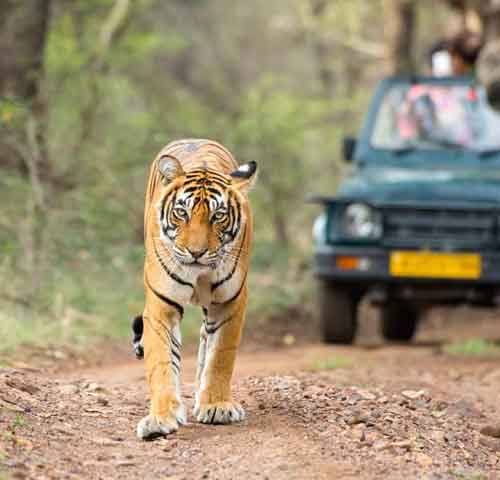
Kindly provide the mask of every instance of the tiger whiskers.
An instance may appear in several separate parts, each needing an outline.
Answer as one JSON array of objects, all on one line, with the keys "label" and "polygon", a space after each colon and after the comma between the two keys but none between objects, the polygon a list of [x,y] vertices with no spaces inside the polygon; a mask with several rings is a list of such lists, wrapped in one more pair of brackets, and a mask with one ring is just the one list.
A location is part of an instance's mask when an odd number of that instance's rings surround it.
[{"label": "tiger whiskers", "polygon": [[248,249],[244,247],[240,247],[238,248],[234,248],[226,252],[222,252],[221,259],[225,261],[226,260],[233,260],[237,261],[242,259],[246,259],[248,256]]},{"label": "tiger whiskers", "polygon": [[148,264],[155,263],[159,261],[169,269],[174,274],[178,272],[182,267],[181,263],[177,259],[174,255],[171,254],[163,243],[163,242],[156,243],[154,239],[160,237],[152,237],[156,255],[152,258],[150,258]]}]

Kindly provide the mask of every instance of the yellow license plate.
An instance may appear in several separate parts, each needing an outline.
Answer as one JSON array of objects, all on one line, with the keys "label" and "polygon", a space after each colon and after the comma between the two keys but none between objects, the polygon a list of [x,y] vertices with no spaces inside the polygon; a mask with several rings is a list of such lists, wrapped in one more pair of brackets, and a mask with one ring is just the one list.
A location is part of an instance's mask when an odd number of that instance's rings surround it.
[{"label": "yellow license plate", "polygon": [[477,254],[453,254],[422,251],[423,252],[393,251],[390,257],[390,275],[398,277],[417,277],[438,278],[461,279],[478,279],[481,274],[481,257]]}]

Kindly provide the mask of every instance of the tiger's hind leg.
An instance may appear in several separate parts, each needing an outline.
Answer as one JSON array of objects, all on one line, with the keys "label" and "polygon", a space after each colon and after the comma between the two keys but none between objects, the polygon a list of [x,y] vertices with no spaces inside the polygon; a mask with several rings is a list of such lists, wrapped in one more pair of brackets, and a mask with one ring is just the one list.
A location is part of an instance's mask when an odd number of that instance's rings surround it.
[{"label": "tiger's hind leg", "polygon": [[196,400],[194,413],[199,422],[210,424],[228,424],[243,420],[245,416],[244,408],[232,398],[231,382],[237,351],[240,342],[244,319],[246,304],[246,285],[234,301],[221,305],[211,305],[204,323],[200,340],[199,360],[198,367]]},{"label": "tiger's hind leg", "polygon": [[166,435],[178,430],[180,424],[186,423],[186,416],[180,393],[180,350],[181,344],[179,323],[182,309],[177,309],[163,302],[155,296],[155,292],[147,292],[147,299],[146,308],[143,316],[144,328],[144,348],[146,369],[151,398],[150,413],[140,421],[137,427],[137,434],[140,439],[145,439],[161,435]]}]

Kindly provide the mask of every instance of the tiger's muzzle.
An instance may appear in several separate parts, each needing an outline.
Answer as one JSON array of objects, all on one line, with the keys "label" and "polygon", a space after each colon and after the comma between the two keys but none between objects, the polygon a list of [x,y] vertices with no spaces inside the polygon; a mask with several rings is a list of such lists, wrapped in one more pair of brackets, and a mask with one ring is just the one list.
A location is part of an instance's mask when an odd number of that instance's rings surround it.
[{"label": "tiger's muzzle", "polygon": [[201,268],[208,268],[215,269],[218,265],[220,260],[220,256],[215,252],[211,252],[207,249],[201,250],[194,250],[189,248],[185,248],[181,253],[176,249],[176,254],[177,258],[183,265]]}]

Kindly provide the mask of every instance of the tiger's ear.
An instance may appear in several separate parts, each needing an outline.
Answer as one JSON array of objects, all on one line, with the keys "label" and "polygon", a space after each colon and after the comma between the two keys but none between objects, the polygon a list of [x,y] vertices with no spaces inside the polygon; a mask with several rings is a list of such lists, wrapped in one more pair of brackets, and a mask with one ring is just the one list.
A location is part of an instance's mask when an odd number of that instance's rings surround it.
[{"label": "tiger's ear", "polygon": [[257,177],[257,164],[254,160],[245,164],[240,165],[237,169],[230,174],[232,178],[232,185],[240,190],[245,193],[253,186]]},{"label": "tiger's ear", "polygon": [[168,155],[162,155],[158,161],[158,167],[163,177],[163,183],[166,185],[172,182],[176,178],[185,174],[179,161],[175,157]]}]

